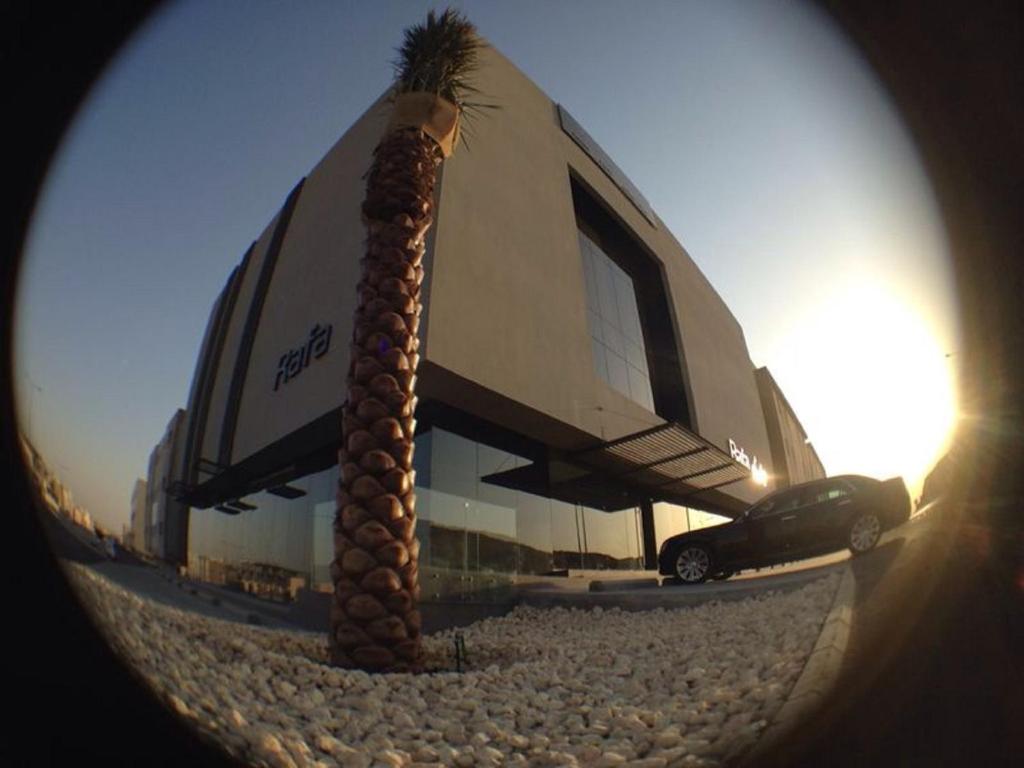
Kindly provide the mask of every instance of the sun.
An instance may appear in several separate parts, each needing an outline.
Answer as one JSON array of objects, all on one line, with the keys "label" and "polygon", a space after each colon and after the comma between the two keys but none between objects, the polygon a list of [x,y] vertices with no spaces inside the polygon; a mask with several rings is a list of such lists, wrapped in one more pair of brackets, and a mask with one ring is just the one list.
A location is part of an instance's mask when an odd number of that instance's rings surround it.
[{"label": "sun", "polygon": [[947,448],[958,417],[956,390],[951,353],[927,320],[910,302],[900,297],[879,280],[861,277],[838,282],[791,327],[779,351],[788,376],[791,398],[829,474],[860,473],[881,478],[902,475],[912,493],[917,493],[926,473]]}]

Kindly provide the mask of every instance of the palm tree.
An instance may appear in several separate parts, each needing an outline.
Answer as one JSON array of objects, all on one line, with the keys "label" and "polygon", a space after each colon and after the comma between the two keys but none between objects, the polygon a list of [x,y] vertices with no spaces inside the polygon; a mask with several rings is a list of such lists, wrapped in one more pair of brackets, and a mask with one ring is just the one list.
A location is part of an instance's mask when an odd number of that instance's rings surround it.
[{"label": "palm tree", "polygon": [[334,592],[330,615],[330,663],[373,671],[415,670],[421,667],[421,615],[417,608],[419,594],[413,461],[415,394],[424,237],[432,223],[433,193],[438,165],[451,153],[459,135],[459,118],[468,106],[466,76],[473,70],[481,43],[472,24],[450,9],[406,30],[396,66],[392,119],[374,153],[362,209],[367,236],[356,310],[339,460],[341,476],[334,530],[335,557],[331,569]]}]

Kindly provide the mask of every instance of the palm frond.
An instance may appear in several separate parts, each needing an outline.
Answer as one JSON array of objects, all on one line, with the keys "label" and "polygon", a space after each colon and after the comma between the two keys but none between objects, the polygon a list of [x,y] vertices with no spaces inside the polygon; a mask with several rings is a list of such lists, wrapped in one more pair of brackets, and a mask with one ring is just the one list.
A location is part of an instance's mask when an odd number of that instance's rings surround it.
[{"label": "palm frond", "polygon": [[470,139],[475,137],[475,118],[485,110],[492,109],[501,109],[500,105],[491,103],[473,102],[463,102],[462,107],[463,118],[460,133],[460,141],[466,148],[467,152],[470,151]]},{"label": "palm frond", "polygon": [[477,53],[483,45],[473,24],[455,10],[448,8],[439,15],[430,10],[425,24],[417,24],[407,29],[395,63],[395,93],[418,91],[434,93],[462,108],[465,94],[476,92],[467,80],[477,66]]}]

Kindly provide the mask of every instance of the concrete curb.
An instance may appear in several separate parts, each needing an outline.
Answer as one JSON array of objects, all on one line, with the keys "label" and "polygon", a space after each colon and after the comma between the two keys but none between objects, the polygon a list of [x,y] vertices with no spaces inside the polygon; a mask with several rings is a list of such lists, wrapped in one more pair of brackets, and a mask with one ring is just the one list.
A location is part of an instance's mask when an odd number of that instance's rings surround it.
[{"label": "concrete curb", "polygon": [[642,578],[611,580],[591,580],[588,587],[588,592],[606,592],[622,590],[635,589],[658,588],[660,584],[659,580],[654,577]]},{"label": "concrete curb", "polygon": [[756,743],[745,757],[744,764],[755,762],[769,753],[805,721],[807,717],[816,710],[830,692],[838,678],[847,646],[852,622],[855,591],[855,581],[851,567],[846,566],[835,595],[832,607],[824,622],[818,639],[800,675],[786,699]]},{"label": "concrete curb", "polygon": [[559,608],[589,610],[599,606],[603,609],[618,608],[628,611],[669,610],[691,607],[708,603],[742,600],[769,592],[787,592],[801,588],[838,570],[834,565],[783,574],[770,579],[749,579],[701,585],[697,587],[678,585],[655,587],[648,585],[614,589],[609,582],[604,582],[601,589],[590,588],[586,591],[563,591],[556,589],[533,590],[524,588],[518,592],[517,603],[542,608]]}]

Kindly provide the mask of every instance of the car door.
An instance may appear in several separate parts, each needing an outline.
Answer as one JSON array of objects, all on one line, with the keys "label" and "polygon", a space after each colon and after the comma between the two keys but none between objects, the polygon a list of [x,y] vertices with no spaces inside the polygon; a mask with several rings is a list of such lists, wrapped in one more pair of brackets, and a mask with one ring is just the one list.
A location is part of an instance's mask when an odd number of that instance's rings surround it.
[{"label": "car door", "polygon": [[848,482],[837,479],[830,481],[819,483],[806,489],[803,502],[797,512],[791,532],[793,549],[798,552],[814,552],[830,550],[845,540],[845,522],[848,516],[849,509],[854,503],[854,491]]},{"label": "car door", "polygon": [[753,508],[748,517],[747,523],[751,528],[751,561],[761,563],[777,562],[785,559],[792,549],[793,535],[793,523],[797,517],[796,513],[801,504],[802,494],[800,488],[777,494]]}]

